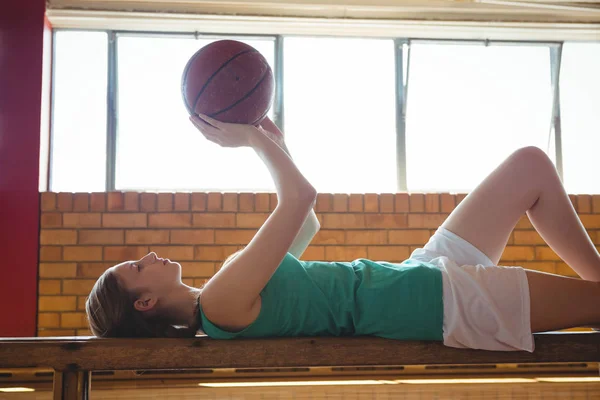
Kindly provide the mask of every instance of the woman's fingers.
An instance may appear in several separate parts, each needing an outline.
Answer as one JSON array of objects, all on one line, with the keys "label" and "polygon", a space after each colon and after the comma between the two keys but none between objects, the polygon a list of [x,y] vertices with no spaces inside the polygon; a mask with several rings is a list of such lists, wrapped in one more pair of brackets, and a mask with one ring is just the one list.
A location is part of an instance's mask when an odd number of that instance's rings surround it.
[{"label": "woman's fingers", "polygon": [[199,119],[207,124],[216,128],[217,129],[221,129],[224,127],[224,123],[219,121],[204,114],[197,114],[198,119]]}]

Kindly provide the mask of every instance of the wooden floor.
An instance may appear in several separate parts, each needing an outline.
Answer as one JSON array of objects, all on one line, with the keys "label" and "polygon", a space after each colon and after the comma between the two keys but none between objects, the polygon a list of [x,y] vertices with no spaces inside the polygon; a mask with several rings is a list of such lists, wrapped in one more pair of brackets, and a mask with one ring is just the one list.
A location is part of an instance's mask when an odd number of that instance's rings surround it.
[{"label": "wooden floor", "polygon": [[[268,400],[283,399],[306,400],[320,399],[333,400],[381,400],[396,399],[411,400],[434,399],[438,400],[513,399],[541,400],[554,399],[570,399],[585,400],[600,399],[600,382],[563,383],[533,382],[525,380],[519,383],[482,383],[428,384],[386,383],[367,385],[329,385],[301,386],[224,388],[198,387],[197,383],[175,384],[171,388],[167,382],[160,382],[153,387],[146,384],[142,387],[127,387],[120,383],[117,388],[95,388],[92,392],[92,399],[97,400],[111,399],[120,400],[149,399],[186,400],[198,399],[217,400],[235,399],[240,400]],[[0,400],[51,400],[52,396],[48,387],[33,392],[23,393],[0,393]]]}]

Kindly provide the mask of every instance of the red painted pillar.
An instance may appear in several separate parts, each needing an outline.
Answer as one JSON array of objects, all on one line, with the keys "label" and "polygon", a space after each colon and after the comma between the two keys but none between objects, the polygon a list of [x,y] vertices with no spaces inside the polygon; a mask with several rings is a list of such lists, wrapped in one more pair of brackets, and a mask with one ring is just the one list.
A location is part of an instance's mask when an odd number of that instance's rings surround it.
[{"label": "red painted pillar", "polygon": [[38,255],[39,251],[39,213],[40,131],[42,92],[44,33],[49,27],[45,26],[45,0],[3,0],[0,4],[0,336],[36,336]]}]

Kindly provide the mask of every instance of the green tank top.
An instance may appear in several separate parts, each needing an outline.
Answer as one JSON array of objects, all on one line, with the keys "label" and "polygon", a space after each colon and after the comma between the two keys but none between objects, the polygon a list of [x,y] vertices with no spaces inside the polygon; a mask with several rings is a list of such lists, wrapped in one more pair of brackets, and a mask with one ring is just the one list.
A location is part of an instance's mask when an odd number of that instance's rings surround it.
[{"label": "green tank top", "polygon": [[442,276],[440,270],[432,264],[411,260],[398,264],[360,259],[350,262],[327,262],[301,261],[288,253],[261,293],[261,310],[253,323],[241,331],[231,332],[221,329],[209,321],[204,314],[200,305],[199,316],[202,329],[208,336],[217,339],[227,339],[247,337],[319,336],[347,336],[370,335],[401,340],[443,340],[443,328]]}]

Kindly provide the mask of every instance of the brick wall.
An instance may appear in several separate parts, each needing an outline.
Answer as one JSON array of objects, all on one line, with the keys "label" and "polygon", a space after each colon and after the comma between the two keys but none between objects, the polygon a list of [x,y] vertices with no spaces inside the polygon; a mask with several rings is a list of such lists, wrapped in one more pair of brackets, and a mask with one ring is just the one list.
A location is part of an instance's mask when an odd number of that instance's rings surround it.
[{"label": "brick wall", "polygon": [[[43,336],[88,334],[84,310],[85,299],[95,280],[104,270],[121,261],[139,258],[151,251],[181,262],[184,282],[198,287],[212,276],[225,257],[248,242],[276,204],[276,194],[262,193],[113,193],[41,193],[38,334]],[[422,246],[465,195],[439,194],[319,194],[315,209],[321,222],[321,230],[303,256],[307,260],[350,260],[361,257],[396,262],[404,260],[414,248]],[[513,232],[501,261],[502,265],[516,265],[547,272],[575,276],[572,270],[551,251],[533,229],[527,218],[523,217]],[[595,243],[600,243],[600,196],[581,195],[570,197]]]}]

